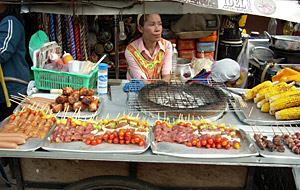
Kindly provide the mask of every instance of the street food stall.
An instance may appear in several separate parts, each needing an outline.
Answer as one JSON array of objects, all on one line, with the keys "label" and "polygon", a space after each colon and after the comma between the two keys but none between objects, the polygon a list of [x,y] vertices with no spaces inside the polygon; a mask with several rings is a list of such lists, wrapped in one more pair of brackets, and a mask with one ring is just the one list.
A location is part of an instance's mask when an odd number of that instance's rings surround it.
[{"label": "street food stall", "polygon": [[[0,125],[1,135],[19,134],[16,142],[13,147],[0,149],[0,157],[7,158],[19,189],[93,189],[97,188],[142,189],[207,188],[252,189],[255,172],[261,167],[272,168],[299,168],[299,137],[300,133],[299,102],[299,89],[296,85],[299,72],[292,69],[283,71],[270,80],[264,81],[251,89],[229,88],[209,80],[189,84],[179,80],[173,80],[169,83],[162,81],[151,81],[147,84],[140,81],[119,79],[119,47],[116,39],[115,42],[102,48],[110,49],[114,46],[116,79],[108,78],[108,94],[100,96],[96,94],[97,72],[86,67],[86,78],[82,77],[83,73],[69,73],[53,71],[49,72],[39,66],[32,67],[35,79],[28,86],[28,94],[13,99],[20,104],[12,115],[4,120]],[[133,15],[138,13],[185,14],[189,13],[232,14],[243,13],[261,15],[299,22],[300,16],[295,13],[300,7],[295,1],[269,1],[268,8],[262,6],[260,1],[186,1],[179,0],[170,2],[160,1],[117,1],[67,2],[66,7],[51,3],[43,5],[36,1],[24,2],[24,12],[29,11],[56,14],[93,15],[114,15],[115,29],[115,40],[118,36],[117,15]],[[46,65],[45,54],[49,52],[62,56],[61,48],[68,48],[62,44],[46,42],[46,46],[31,52],[35,65]],[[296,4],[295,10],[282,14],[284,7]],[[88,57],[88,53],[73,52],[74,57]],[[62,17],[66,22],[71,23],[71,16]],[[109,39],[109,34],[103,31],[103,39]],[[76,45],[76,34],[69,48]],[[293,184],[289,183],[290,190],[296,187],[293,180]],[[88,27],[79,23],[78,29]],[[36,57],[39,51],[43,52],[41,57]],[[90,42],[99,38],[91,36]],[[101,45],[94,49],[101,52]],[[109,55],[100,54],[103,59]],[[85,43],[83,52],[88,48]]]}]

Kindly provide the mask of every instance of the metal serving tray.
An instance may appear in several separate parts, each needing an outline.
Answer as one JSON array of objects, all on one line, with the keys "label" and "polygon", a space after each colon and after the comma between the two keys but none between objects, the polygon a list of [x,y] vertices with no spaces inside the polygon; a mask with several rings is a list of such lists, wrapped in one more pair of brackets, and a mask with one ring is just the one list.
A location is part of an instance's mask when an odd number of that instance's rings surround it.
[{"label": "metal serving tray", "polygon": [[[261,111],[252,100],[251,100],[244,101],[247,103],[247,107],[243,107],[239,105],[234,107],[231,100],[231,103],[236,114],[241,121],[247,124],[258,125],[279,125],[296,124],[300,124],[300,120],[276,120],[275,116],[272,116],[268,113],[261,112]],[[245,92],[250,89],[232,89],[238,92],[244,93]],[[239,96],[232,94],[232,95],[235,100],[235,102],[239,104],[238,100]],[[251,115],[250,113],[250,112],[252,108],[252,112]],[[249,118],[249,113],[250,115],[250,117]]]},{"label": "metal serving tray", "polygon": [[[98,106],[98,108],[96,112],[90,112],[86,109],[80,112],[80,114],[75,113],[76,118],[80,118],[82,119],[95,117],[100,114],[100,113],[102,109],[104,99],[101,97],[96,97],[99,98],[100,102]],[[55,100],[55,98],[59,95],[57,94],[53,94],[41,93],[37,93],[35,94],[34,94],[30,97],[40,97],[47,98]],[[66,113],[61,112],[57,114],[55,113],[53,114],[57,117],[63,118],[64,117],[74,116],[74,111],[70,111],[72,112],[64,112]],[[20,104],[14,111],[15,112],[17,112],[21,110]]]},{"label": "metal serving tray", "polygon": [[258,151],[249,138],[243,130],[238,130],[240,131],[241,139],[241,147],[240,149],[236,149],[232,148],[229,150],[223,149],[225,148],[219,149],[214,148],[208,149],[204,147],[199,148],[193,147],[187,147],[187,146],[183,144],[164,142],[160,142],[156,143],[155,140],[153,132],[151,138],[152,138],[151,145],[152,152],[156,154],[166,155],[178,157],[191,158],[233,158],[244,157],[255,156],[259,155]]},{"label": "metal serving tray", "polygon": [[[32,138],[27,139],[25,143],[21,145],[18,145],[18,149],[8,149],[0,148],[0,152],[1,150],[10,151],[34,151],[42,146],[46,140],[50,135],[54,129],[56,125],[56,122],[55,122],[50,130],[47,134],[45,138],[44,139]],[[7,124],[9,121],[9,117],[8,117],[4,120],[3,120],[0,126],[0,130],[2,130],[5,124]]]},{"label": "metal serving tray", "polygon": [[[252,143],[254,144],[258,151],[261,156],[268,158],[273,158],[290,159],[299,159],[300,161],[300,155],[293,153],[291,149],[284,143],[283,143],[285,148],[285,152],[279,152],[276,150],[272,151],[274,152],[269,151],[266,147],[266,150],[261,150],[257,145],[253,137],[254,133],[252,132],[253,133],[249,133],[250,138]],[[274,133],[268,132],[270,133],[263,132],[263,135],[268,137],[269,140],[272,140],[274,135]]]},{"label": "metal serving tray", "polygon": [[148,136],[144,145],[145,146],[139,146],[136,144],[123,145],[119,144],[110,144],[103,141],[103,143],[95,146],[89,145],[84,144],[86,143],[80,142],[60,143],[51,143],[50,140],[51,142],[50,136],[48,137],[42,147],[44,149],[50,151],[71,152],[93,153],[117,153],[136,154],[140,154],[144,152],[149,148],[150,144],[150,139],[149,134]]}]

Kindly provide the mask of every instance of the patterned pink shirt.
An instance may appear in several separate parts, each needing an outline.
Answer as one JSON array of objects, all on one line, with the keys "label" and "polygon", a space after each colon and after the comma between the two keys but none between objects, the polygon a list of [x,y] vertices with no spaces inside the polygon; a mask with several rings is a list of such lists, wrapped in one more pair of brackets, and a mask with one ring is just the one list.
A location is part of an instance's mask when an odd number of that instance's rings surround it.
[{"label": "patterned pink shirt", "polygon": [[[172,45],[170,41],[165,40],[165,48],[163,45],[159,40],[158,44],[155,49],[153,56],[150,55],[149,51],[145,48],[142,37],[132,42],[132,44],[140,51],[144,58],[151,62],[154,61],[155,56],[159,53],[160,50],[164,51],[165,53],[164,61],[162,65],[162,72],[161,70],[162,75],[167,75],[172,74]],[[130,75],[128,71],[126,76],[128,80],[131,80],[131,75],[133,78],[140,79],[142,78],[147,79],[146,75],[143,72],[134,58],[130,53],[130,52],[126,50],[125,53],[125,57],[128,64],[128,70],[130,71]]]}]

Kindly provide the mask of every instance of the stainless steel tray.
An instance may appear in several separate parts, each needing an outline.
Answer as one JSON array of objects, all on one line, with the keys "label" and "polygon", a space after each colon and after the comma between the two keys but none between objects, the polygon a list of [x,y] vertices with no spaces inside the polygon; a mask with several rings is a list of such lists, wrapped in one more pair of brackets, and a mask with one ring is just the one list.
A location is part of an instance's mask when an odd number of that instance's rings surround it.
[{"label": "stainless steel tray", "polygon": [[136,144],[123,145],[119,144],[111,144],[104,142],[95,146],[89,145],[84,144],[86,143],[80,142],[60,143],[51,143],[50,140],[50,136],[48,137],[42,147],[44,149],[50,151],[74,152],[91,153],[117,153],[136,154],[140,154],[144,152],[149,148],[150,144],[150,139],[149,134],[148,136],[144,145],[145,146],[139,146]]},{"label": "stainless steel tray", "polygon": [[[100,114],[104,101],[105,100],[101,97],[96,97],[99,98],[100,102],[98,106],[98,108],[96,112],[90,112],[86,109],[80,112],[80,114],[77,114],[76,112],[75,116],[82,119],[94,117]],[[38,93],[34,94],[30,97],[40,97],[47,98],[55,100],[55,98],[59,95],[55,94],[41,93]],[[72,116],[74,115],[74,111],[70,111],[72,112],[64,112],[66,113],[61,112],[57,114],[55,113],[53,114],[57,117],[61,117],[59,118]],[[17,112],[21,110],[20,104],[14,111],[15,112]]]},{"label": "stainless steel tray", "polygon": [[[247,107],[243,107],[239,105],[238,106],[238,107],[232,105],[235,112],[239,119],[243,122],[247,124],[258,125],[279,125],[296,124],[300,124],[300,120],[276,120],[275,116],[272,116],[268,113],[261,112],[261,111],[252,100],[248,100],[244,102],[248,103],[247,104]],[[233,89],[239,92],[245,93],[248,89]],[[238,104],[238,98],[239,96],[233,94],[233,97]],[[250,113],[250,112],[252,108],[252,112],[251,115]],[[249,118],[249,113],[250,115],[250,117]]]},{"label": "stainless steel tray", "polygon": [[186,145],[182,144],[175,143],[161,142],[156,143],[155,140],[154,135],[152,132],[151,139],[152,137],[151,146],[152,152],[156,154],[166,155],[178,157],[191,158],[233,158],[244,157],[255,156],[259,155],[258,151],[249,138],[243,130],[239,130],[241,135],[241,147],[240,149],[236,149],[232,148],[229,150],[223,149],[225,148],[220,149],[212,148],[208,149],[204,147],[199,148],[193,147],[187,147]]},{"label": "stainless steel tray", "polygon": [[[300,155],[293,153],[289,147],[284,143],[285,151],[286,152],[279,152],[276,150],[272,152],[267,149],[265,150],[261,150],[257,145],[253,137],[254,133],[252,132],[253,133],[249,133],[249,135],[253,144],[254,144],[258,151],[261,156],[269,158],[273,158],[290,159],[300,159]],[[264,132],[263,135],[268,137],[269,140],[272,140],[274,135],[274,133],[268,133]]]},{"label": "stainless steel tray", "polygon": [[[44,139],[32,138],[27,139],[25,143],[21,145],[18,145],[18,149],[8,149],[0,148],[0,152],[1,150],[10,151],[34,151],[42,146],[46,140],[50,135],[54,129],[56,125],[56,121]],[[5,124],[7,124],[9,121],[9,117],[2,121],[2,122],[0,126],[0,130],[2,130]]]}]

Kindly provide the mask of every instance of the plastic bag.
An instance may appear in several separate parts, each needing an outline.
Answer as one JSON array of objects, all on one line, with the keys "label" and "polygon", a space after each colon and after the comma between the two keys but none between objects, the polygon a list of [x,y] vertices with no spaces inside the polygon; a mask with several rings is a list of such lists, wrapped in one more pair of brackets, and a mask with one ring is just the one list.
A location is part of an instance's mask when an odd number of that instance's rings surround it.
[{"label": "plastic bag", "polygon": [[210,71],[211,64],[214,63],[210,60],[205,58],[197,59],[199,58],[193,58],[191,62],[191,66],[194,71],[194,72],[196,75],[202,71],[204,68],[206,71]]},{"label": "plastic bag", "polygon": [[248,39],[243,42],[243,46],[241,51],[237,59],[237,61],[240,65],[240,77],[237,82],[236,85],[236,87],[241,88],[245,88],[247,83],[248,70],[249,64],[248,59],[249,61],[249,55],[247,51],[248,41]]},{"label": "plastic bag", "polygon": [[68,72],[69,70],[69,69],[68,65],[64,64],[56,63],[49,63],[45,65],[44,68],[44,69],[56,71],[63,72]]}]

